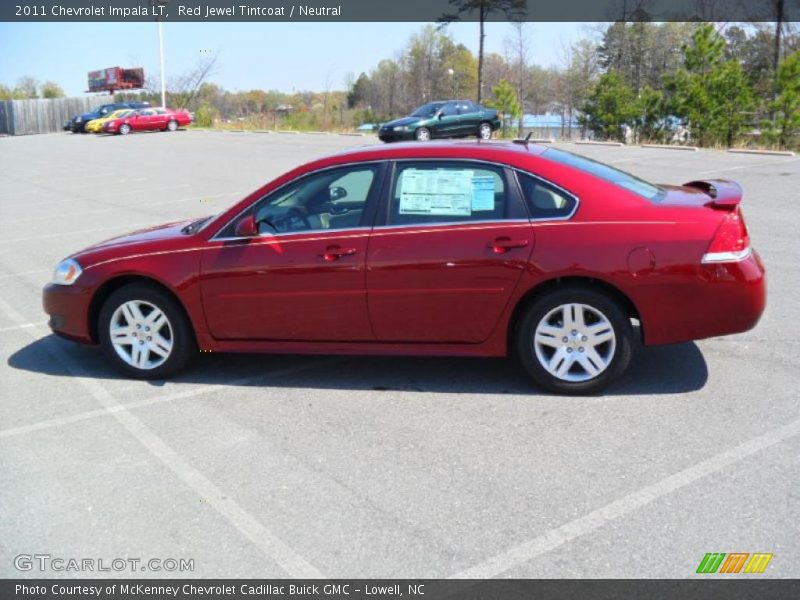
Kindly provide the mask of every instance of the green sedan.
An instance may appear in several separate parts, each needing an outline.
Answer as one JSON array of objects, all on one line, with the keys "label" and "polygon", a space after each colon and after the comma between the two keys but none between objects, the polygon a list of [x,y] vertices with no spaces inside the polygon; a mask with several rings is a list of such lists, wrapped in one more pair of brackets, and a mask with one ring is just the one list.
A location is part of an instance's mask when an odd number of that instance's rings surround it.
[{"label": "green sedan", "polygon": [[490,139],[493,132],[501,127],[501,121],[496,110],[487,108],[468,100],[456,100],[426,103],[409,116],[382,124],[378,132],[379,139],[385,142],[408,140],[428,141],[433,138],[446,138],[476,136],[480,139]]}]

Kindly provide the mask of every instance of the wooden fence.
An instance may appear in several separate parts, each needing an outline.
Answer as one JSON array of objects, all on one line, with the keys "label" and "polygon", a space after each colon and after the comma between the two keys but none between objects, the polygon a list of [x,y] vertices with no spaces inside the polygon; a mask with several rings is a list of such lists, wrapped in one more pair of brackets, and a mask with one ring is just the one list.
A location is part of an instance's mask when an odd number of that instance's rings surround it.
[{"label": "wooden fence", "polygon": [[62,131],[64,122],[76,115],[89,112],[95,107],[102,104],[114,102],[114,97],[109,95],[97,96],[49,99],[33,99],[0,101],[0,134],[19,135],[46,133]]}]

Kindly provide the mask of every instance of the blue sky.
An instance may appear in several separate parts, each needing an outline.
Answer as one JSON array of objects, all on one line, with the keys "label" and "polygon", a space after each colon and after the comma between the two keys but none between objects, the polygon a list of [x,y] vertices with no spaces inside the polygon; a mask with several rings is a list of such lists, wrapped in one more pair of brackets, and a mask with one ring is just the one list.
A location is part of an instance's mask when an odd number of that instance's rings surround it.
[{"label": "blue sky", "polygon": [[[204,51],[219,52],[219,66],[211,80],[230,90],[275,89],[286,92],[325,89],[327,80],[331,89],[344,89],[345,76],[370,70],[380,59],[394,57],[405,45],[411,34],[423,27],[422,23],[166,23],[164,27],[167,78],[190,68]],[[0,28],[0,84],[12,86],[21,76],[30,75],[40,81],[54,80],[70,95],[83,95],[87,71],[113,66],[143,66],[146,73],[159,74],[157,26],[152,23],[1,23]],[[591,33],[590,24],[570,23],[531,23],[529,40],[532,61],[544,66],[559,63],[564,45]],[[487,23],[487,50],[503,53],[504,41],[513,31],[508,23]],[[478,23],[458,23],[450,26],[453,37],[477,53]]]}]

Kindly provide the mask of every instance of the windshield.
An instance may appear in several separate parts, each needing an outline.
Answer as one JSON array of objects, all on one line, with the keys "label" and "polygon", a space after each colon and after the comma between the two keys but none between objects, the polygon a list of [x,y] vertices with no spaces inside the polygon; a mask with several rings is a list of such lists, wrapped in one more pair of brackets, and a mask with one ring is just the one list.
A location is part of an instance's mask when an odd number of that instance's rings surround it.
[{"label": "windshield", "polygon": [[663,190],[657,186],[630,174],[594,160],[562,150],[550,148],[542,155],[547,159],[576,168],[626,189],[653,202],[659,201],[663,195]]},{"label": "windshield", "polygon": [[443,106],[443,103],[429,103],[422,106],[412,113],[411,116],[416,117],[429,117],[434,116],[437,111]]}]

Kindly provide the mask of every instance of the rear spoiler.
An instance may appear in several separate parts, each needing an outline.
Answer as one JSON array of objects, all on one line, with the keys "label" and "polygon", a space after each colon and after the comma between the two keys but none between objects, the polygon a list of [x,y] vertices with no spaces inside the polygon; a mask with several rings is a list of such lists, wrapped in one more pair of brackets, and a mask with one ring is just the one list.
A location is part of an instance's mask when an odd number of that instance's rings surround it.
[{"label": "rear spoiler", "polygon": [[712,199],[704,205],[716,208],[734,210],[738,206],[742,199],[743,191],[740,185],[734,181],[718,179],[712,179],[710,180],[699,180],[685,183],[683,187],[690,187],[698,189],[708,195]]}]

